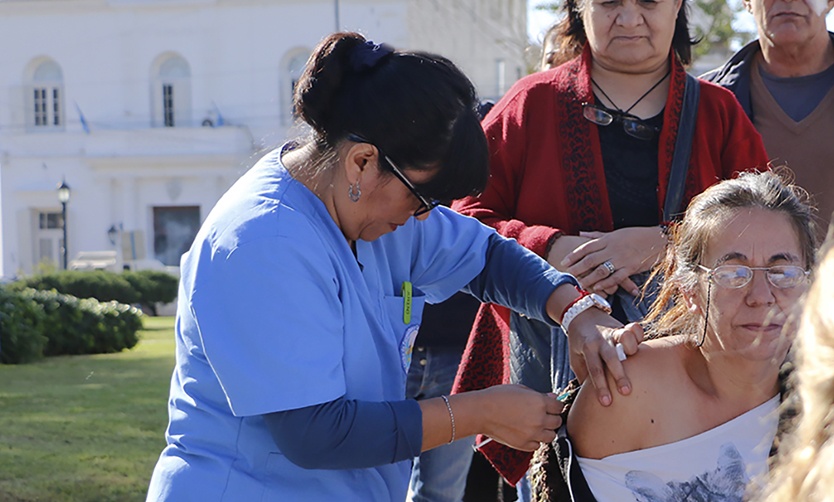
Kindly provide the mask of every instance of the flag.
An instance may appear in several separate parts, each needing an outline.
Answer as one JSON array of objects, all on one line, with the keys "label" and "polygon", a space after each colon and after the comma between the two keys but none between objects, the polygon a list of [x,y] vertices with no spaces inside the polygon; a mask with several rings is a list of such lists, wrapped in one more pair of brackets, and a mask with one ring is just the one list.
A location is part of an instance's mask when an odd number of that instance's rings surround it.
[{"label": "flag", "polygon": [[90,134],[90,129],[86,119],[78,104],[76,101],[75,105],[77,112],[78,113],[80,122],[83,129],[86,134]]},{"label": "flag", "polygon": [[216,103],[212,102],[217,118],[216,121],[216,126],[219,127],[224,125],[224,119]]}]

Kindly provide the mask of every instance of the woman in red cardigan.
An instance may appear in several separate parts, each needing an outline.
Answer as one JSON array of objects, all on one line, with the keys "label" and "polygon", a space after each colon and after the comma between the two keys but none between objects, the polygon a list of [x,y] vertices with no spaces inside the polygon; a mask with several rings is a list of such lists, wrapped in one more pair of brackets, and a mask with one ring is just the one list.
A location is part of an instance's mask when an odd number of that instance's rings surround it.
[{"label": "woman in red cardigan", "polygon": [[[692,57],[685,0],[566,0],[567,17],[561,22],[558,50],[564,63],[556,68],[520,79],[482,122],[490,148],[491,178],[483,195],[459,200],[452,207],[491,226],[547,259],[552,266],[575,275],[585,289],[608,296],[616,318],[625,323],[642,319],[651,297],[640,300],[638,288],[666,245],[663,209],[679,129],[693,114],[682,117],[686,76],[684,66]],[[601,341],[571,340],[570,349],[562,332],[492,305],[484,305],[479,312],[456,383],[458,391],[510,381],[539,390],[559,390],[573,377],[572,366],[582,381],[590,373],[602,404],[611,402],[598,352]],[[731,93],[715,85],[699,82],[699,96],[681,210],[693,196],[720,180],[747,169],[767,167],[767,156],[760,137]],[[500,445],[490,443],[482,450],[510,482],[515,483],[525,472],[530,455],[509,451]],[[601,353],[606,362],[617,357],[613,345]]]}]

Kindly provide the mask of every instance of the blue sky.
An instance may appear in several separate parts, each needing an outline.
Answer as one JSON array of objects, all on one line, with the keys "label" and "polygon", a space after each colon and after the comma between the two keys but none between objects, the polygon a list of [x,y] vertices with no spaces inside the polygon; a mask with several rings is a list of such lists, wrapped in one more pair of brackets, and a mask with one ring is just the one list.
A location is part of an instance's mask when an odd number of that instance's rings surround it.
[{"label": "blue sky", "polygon": [[[553,22],[555,18],[550,12],[535,10],[534,6],[544,3],[550,3],[546,0],[528,0],[528,34],[531,40],[540,41],[544,32]],[[738,26],[746,30],[753,31],[755,25],[750,14],[745,11],[738,16],[737,20]],[[834,29],[834,11],[827,16],[827,24],[830,30]]]}]

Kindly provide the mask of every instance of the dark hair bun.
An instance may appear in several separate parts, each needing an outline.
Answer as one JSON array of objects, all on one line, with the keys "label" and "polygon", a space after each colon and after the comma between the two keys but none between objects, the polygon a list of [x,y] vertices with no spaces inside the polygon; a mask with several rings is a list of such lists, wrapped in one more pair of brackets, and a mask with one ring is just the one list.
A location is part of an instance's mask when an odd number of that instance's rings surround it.
[{"label": "dark hair bun", "polygon": [[[488,177],[488,154],[485,138],[475,111],[477,100],[473,84],[451,61],[439,55],[412,51],[395,51],[389,46],[368,41],[361,34],[346,32],[329,35],[315,48],[297,84],[294,97],[296,115],[314,129],[314,143],[321,153],[332,153],[339,144],[354,134],[373,144],[387,157],[403,168],[438,171],[430,181],[423,183],[424,194],[438,200],[450,200],[481,191]],[[383,165],[381,170],[391,170]]]},{"label": "dark hair bun", "polygon": [[322,40],[310,56],[294,91],[294,112],[301,119],[313,127],[319,134],[326,136],[334,99],[341,89],[345,76],[353,70],[350,53],[353,48],[366,43],[366,39],[361,35],[353,32],[341,32],[332,34]]}]

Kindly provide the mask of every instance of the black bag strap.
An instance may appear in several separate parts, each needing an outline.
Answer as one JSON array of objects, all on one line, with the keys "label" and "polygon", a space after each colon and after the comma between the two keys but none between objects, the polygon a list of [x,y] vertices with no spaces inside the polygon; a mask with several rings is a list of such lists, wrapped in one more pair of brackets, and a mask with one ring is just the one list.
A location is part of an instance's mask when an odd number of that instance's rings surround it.
[{"label": "black bag strap", "polygon": [[572,502],[597,502],[578,463],[578,461],[569,438],[561,428],[559,434],[554,442],[556,450],[556,455],[561,473],[567,486],[567,491],[569,498],[558,498],[553,501],[555,502],[570,500]]},{"label": "black bag strap", "polygon": [[673,156],[671,169],[663,211],[663,222],[668,223],[683,211],[681,207],[685,189],[685,185],[691,153],[698,107],[700,87],[698,79],[687,73],[685,83],[684,97]]}]

